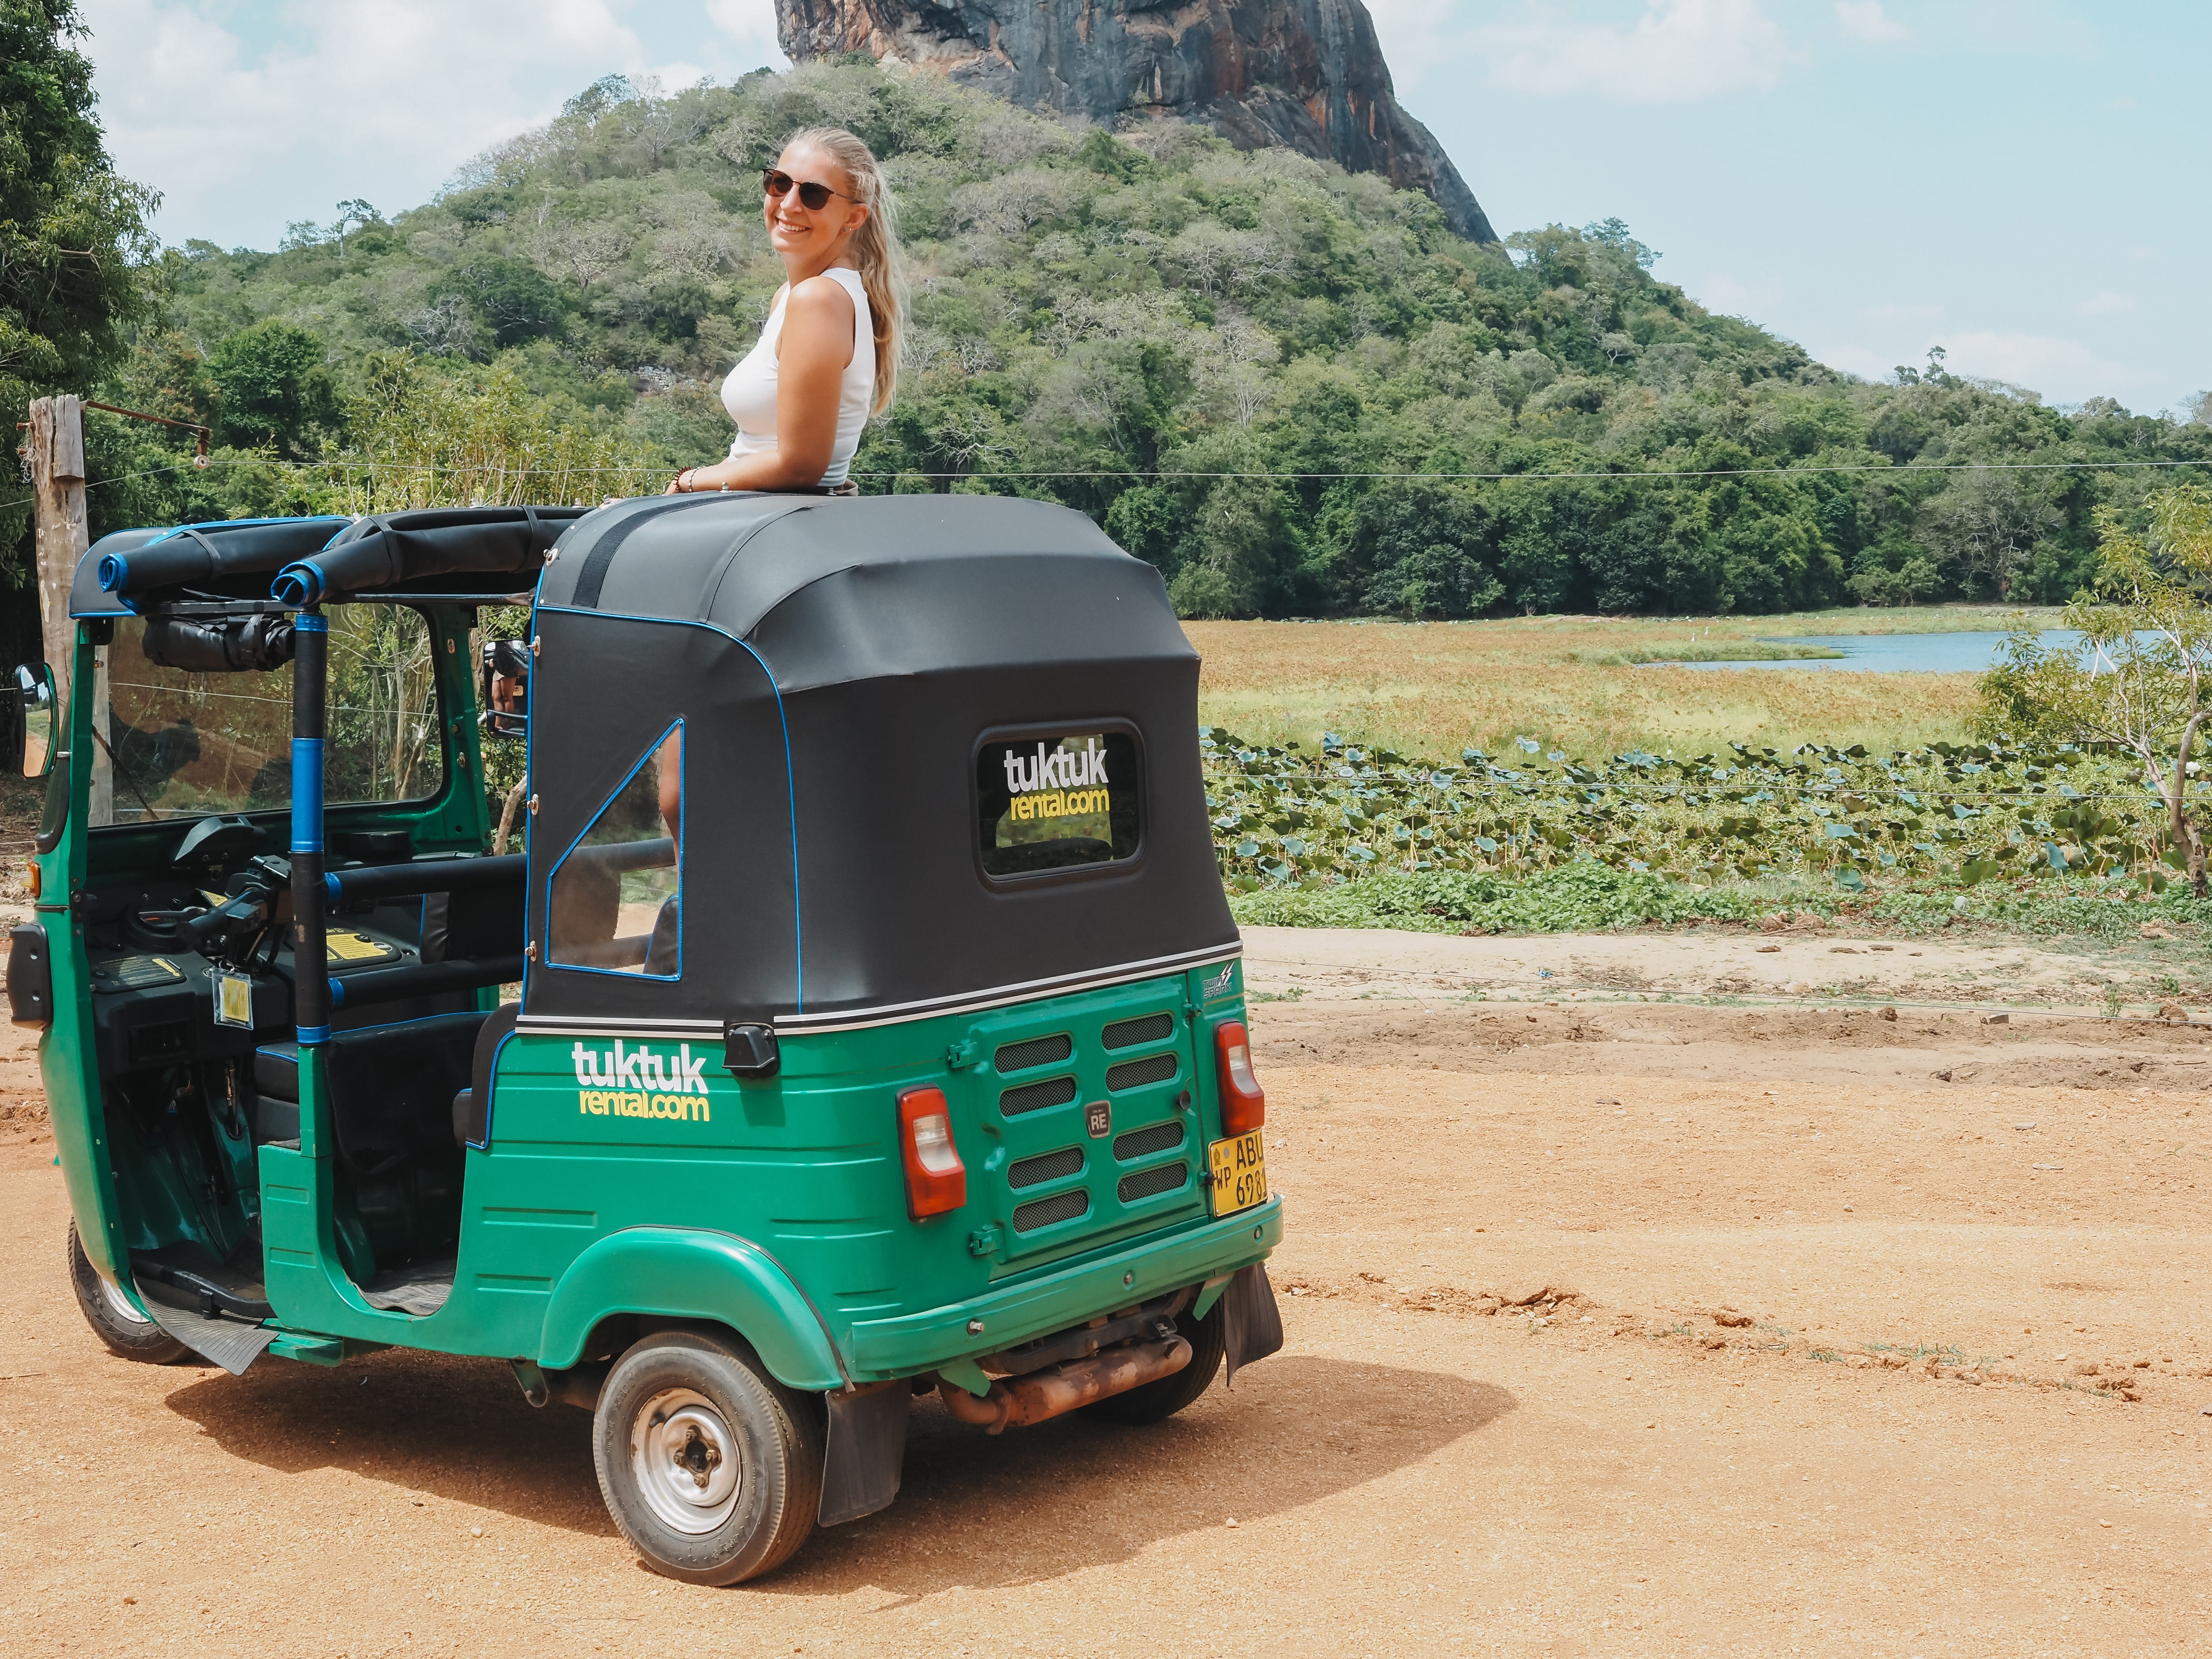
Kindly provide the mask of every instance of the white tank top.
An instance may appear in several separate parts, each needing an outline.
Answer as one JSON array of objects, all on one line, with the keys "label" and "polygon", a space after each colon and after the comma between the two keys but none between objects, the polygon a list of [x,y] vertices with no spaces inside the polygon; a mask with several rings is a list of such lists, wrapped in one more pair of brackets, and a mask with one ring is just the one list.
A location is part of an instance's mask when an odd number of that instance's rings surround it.
[{"label": "white tank top", "polygon": [[[788,285],[778,295],[755,348],[728,374],[722,388],[721,399],[738,428],[729,454],[732,459],[776,450],[777,353],[788,291]],[[836,432],[830,459],[820,482],[828,486],[844,483],[873,400],[876,366],[871,311],[859,272],[833,266],[823,273],[838,283],[849,295],[854,308],[854,336],[851,357],[842,375]]]}]

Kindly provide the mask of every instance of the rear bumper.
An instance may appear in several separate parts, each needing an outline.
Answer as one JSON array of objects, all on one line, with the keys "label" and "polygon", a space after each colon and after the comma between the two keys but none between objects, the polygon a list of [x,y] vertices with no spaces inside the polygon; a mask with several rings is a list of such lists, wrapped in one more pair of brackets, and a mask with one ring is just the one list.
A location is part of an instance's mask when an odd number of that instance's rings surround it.
[{"label": "rear bumper", "polygon": [[[1000,1288],[967,1301],[896,1318],[854,1323],[850,1338],[851,1369],[856,1381],[873,1381],[915,1374],[963,1357],[986,1355],[1265,1259],[1281,1239],[1283,1202],[1278,1195],[1254,1209],[1164,1237],[1143,1240],[1100,1259]],[[979,1320],[983,1329],[970,1334],[969,1325]]]}]

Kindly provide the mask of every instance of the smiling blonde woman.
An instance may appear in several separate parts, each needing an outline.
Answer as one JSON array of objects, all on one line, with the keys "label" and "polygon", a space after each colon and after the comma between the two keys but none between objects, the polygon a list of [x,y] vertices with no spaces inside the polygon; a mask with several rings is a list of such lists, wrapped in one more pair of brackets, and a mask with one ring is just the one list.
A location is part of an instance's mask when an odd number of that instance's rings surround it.
[{"label": "smiling blonde woman", "polygon": [[867,417],[888,406],[893,393],[905,307],[905,287],[890,195],[881,167],[863,140],[840,128],[811,128],[793,134],[763,178],[763,216],[769,236],[787,271],[755,348],[726,377],[721,397],[738,430],[726,461],[684,471],[670,483],[669,491],[819,489],[856,494],[847,476]]}]

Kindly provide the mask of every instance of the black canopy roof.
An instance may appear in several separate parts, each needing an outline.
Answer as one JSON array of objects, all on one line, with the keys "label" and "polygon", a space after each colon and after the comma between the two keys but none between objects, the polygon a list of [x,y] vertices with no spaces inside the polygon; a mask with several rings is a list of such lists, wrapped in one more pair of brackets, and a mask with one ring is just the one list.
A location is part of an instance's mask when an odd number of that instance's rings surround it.
[{"label": "black canopy roof", "polygon": [[[525,1024],[581,1029],[719,1030],[728,1018],[771,1018],[783,1030],[834,1029],[983,1006],[1217,960],[1238,949],[1213,854],[1197,745],[1198,659],[1170,608],[1158,571],[1124,553],[1083,515],[1048,503],[964,495],[840,498],[713,495],[624,501],[592,514],[565,533],[539,580],[532,711],[530,938],[545,939],[550,871],[678,719],[684,729],[682,975],[672,981],[538,962],[525,985]],[[1142,771],[1143,840],[1133,858],[1006,882],[987,878],[977,857],[976,752],[986,735],[1111,730],[1133,737]]]}]

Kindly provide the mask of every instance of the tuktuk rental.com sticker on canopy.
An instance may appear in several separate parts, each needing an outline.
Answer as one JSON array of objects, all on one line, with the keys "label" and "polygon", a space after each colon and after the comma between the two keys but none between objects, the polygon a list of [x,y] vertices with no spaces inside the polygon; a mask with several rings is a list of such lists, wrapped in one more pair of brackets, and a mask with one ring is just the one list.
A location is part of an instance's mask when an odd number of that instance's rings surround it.
[{"label": "tuktuk rental.com sticker on canopy", "polygon": [[709,1056],[693,1057],[688,1042],[679,1045],[677,1054],[665,1056],[645,1044],[629,1048],[618,1039],[609,1052],[577,1042],[573,1045],[572,1057],[578,1082],[580,1113],[710,1122],[709,1090],[703,1073]]},{"label": "tuktuk rental.com sticker on canopy", "polygon": [[1039,741],[1031,754],[1024,756],[1010,748],[1002,757],[1010,797],[1008,817],[1016,822],[1108,815],[1111,810],[1107,752],[1098,734],[1064,738],[1054,747]]}]

